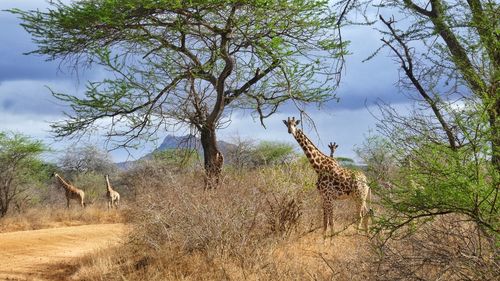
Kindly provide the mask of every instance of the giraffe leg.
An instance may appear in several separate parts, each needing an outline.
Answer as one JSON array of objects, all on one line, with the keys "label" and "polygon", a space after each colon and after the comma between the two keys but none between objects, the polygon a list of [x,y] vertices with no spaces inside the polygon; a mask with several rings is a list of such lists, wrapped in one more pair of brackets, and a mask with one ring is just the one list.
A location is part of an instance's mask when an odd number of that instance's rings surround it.
[{"label": "giraffe leg", "polygon": [[359,201],[358,204],[359,215],[358,234],[361,229],[362,229],[362,225],[364,225],[364,230],[366,234],[368,231],[368,227],[367,222],[368,224],[367,215],[368,214],[367,209],[366,202],[364,201]]},{"label": "giraffe leg", "polygon": [[331,203],[327,202],[324,202],[323,207],[324,214],[323,215],[323,233],[324,245],[327,246],[328,244],[327,239],[331,245],[331,241],[333,233],[333,211]]},{"label": "giraffe leg", "polygon": [[328,214],[326,204],[323,208],[323,238],[326,239],[328,226]]},{"label": "giraffe leg", "polygon": [[333,223],[333,210],[331,205],[329,211],[328,221],[330,228],[330,237],[332,237],[334,232],[334,227],[333,229],[334,224]]},{"label": "giraffe leg", "polygon": [[69,209],[70,204],[70,200],[68,197],[67,199],[67,209]]}]

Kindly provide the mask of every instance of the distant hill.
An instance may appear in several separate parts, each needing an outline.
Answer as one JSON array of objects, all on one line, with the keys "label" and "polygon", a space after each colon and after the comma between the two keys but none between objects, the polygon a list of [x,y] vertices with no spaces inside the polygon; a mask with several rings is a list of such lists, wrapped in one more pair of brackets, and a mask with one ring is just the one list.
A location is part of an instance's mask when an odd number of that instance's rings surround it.
[{"label": "distant hill", "polygon": [[[179,136],[167,135],[164,139],[160,146],[151,153],[145,155],[135,161],[128,161],[116,163],[117,166],[121,169],[128,169],[137,161],[145,159],[150,159],[152,154],[158,151],[162,151],[172,149],[177,149],[194,148],[197,150],[201,157],[203,157],[203,151],[200,139],[189,135],[183,136]],[[235,147],[235,145],[224,141],[217,141],[218,147],[224,156],[230,148]]]},{"label": "distant hill", "polygon": [[[170,149],[185,148],[196,148],[196,149],[200,155],[203,155],[203,151],[200,139],[189,135],[183,136],[179,136],[181,137],[175,136],[170,135],[165,138],[161,144],[153,153],[157,151],[161,151]],[[224,141],[218,141],[217,144],[220,151],[224,154],[231,148],[236,146],[235,145]]]}]

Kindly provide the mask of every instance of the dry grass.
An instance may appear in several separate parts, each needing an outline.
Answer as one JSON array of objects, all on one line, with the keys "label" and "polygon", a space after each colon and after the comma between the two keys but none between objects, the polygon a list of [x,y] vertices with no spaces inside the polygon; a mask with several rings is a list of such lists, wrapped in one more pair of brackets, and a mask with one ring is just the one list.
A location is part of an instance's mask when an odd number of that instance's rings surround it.
[{"label": "dry grass", "polygon": [[123,212],[121,209],[108,211],[106,206],[103,204],[94,204],[82,209],[78,206],[73,206],[68,210],[65,205],[59,204],[59,207],[38,207],[29,209],[22,213],[9,215],[1,219],[0,220],[0,232],[6,232],[32,230],[57,227],[107,223],[116,223],[124,221]]},{"label": "dry grass", "polygon": [[[494,243],[478,235],[473,225],[453,216],[447,217],[430,222],[414,234],[380,244],[378,238],[372,239],[357,233],[355,228],[356,212],[351,201],[338,201],[334,213],[336,235],[324,242],[321,231],[322,215],[320,198],[314,186],[315,176],[313,171],[298,164],[289,166],[256,169],[242,174],[227,172],[222,185],[219,189],[203,192],[201,173],[193,171],[178,175],[156,167],[140,167],[121,179],[131,184],[127,206],[114,213],[114,219],[129,223],[134,228],[123,246],[103,250],[79,259],[69,270],[72,280],[104,280],[352,280],[492,280],[499,275],[498,252]],[[75,208],[69,211],[49,209],[3,220],[11,223],[17,220],[27,220],[22,225],[40,228],[36,223],[88,223],[111,222],[105,207],[94,206],[84,211]]]}]

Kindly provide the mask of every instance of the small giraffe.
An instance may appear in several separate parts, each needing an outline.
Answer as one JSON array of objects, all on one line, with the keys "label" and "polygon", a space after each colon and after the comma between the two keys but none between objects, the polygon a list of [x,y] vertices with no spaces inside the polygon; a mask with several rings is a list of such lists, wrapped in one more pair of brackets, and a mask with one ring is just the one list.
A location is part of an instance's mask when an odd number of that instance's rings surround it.
[{"label": "small giraffe", "polygon": [[288,120],[282,120],[288,129],[288,132],[293,135],[303,150],[310,163],[318,175],[316,186],[322,198],[323,204],[323,232],[325,236],[329,225],[332,232],[333,230],[333,204],[334,200],[351,198],[355,201],[358,208],[360,221],[358,227],[359,230],[364,222],[365,231],[368,232],[368,218],[366,216],[369,212],[366,204],[366,200],[369,193],[369,189],[366,178],[362,172],[349,170],[341,167],[339,163],[333,157],[329,157],[322,153],[307,137],[300,129],[296,128],[300,121],[289,117]]},{"label": "small giraffe", "polygon": [[330,142],[328,146],[330,149],[330,157],[333,158],[333,155],[335,151],[338,147],[338,143],[337,145],[335,141],[334,143]]},{"label": "small giraffe", "polygon": [[120,194],[112,188],[112,187],[109,180],[109,175],[105,175],[106,185],[107,191],[106,195],[108,202],[108,210],[113,207],[118,208],[118,206],[120,199]]},{"label": "small giraffe", "polygon": [[56,179],[60,186],[64,188],[65,190],[65,194],[67,202],[67,208],[69,209],[71,199],[78,200],[83,209],[85,206],[84,200],[85,194],[83,190],[77,188],[64,180],[59,174],[55,173],[53,173],[53,175]]},{"label": "small giraffe", "polygon": [[211,166],[208,167],[206,171],[205,180],[205,189],[210,189],[218,187],[220,183],[220,178],[222,173],[222,169],[224,161],[224,158],[221,152],[217,151],[214,161]]}]

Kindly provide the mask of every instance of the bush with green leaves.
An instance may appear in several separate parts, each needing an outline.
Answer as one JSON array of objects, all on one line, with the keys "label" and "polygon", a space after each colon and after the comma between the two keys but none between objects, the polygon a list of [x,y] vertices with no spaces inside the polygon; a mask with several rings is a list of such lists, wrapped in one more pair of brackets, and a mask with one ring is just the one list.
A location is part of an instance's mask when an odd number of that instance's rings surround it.
[{"label": "bush with green leaves", "polygon": [[30,190],[35,189],[43,182],[47,179],[46,166],[39,157],[46,149],[43,143],[20,134],[12,133],[0,132],[0,217],[5,216],[13,204],[19,207],[27,201],[35,200]]},{"label": "bush with green leaves", "polygon": [[199,155],[197,151],[192,149],[183,149],[177,148],[179,149],[169,149],[161,151],[155,151],[152,155],[152,160],[158,162],[167,166],[172,167],[179,169],[183,169],[195,166],[197,160],[199,159]]},{"label": "bush with green leaves", "polygon": [[272,165],[288,163],[295,158],[294,147],[290,144],[282,142],[262,141],[252,149],[252,158],[251,160],[254,166],[267,165]]}]

